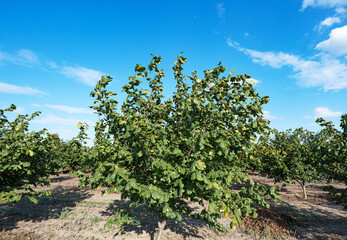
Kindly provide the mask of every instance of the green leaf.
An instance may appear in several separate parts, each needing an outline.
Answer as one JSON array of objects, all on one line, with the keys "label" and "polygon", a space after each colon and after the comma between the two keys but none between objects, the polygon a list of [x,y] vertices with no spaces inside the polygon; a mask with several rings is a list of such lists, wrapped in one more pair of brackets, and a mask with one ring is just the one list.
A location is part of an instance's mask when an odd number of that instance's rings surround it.
[{"label": "green leaf", "polygon": [[198,105],[199,104],[202,102],[196,97],[194,99],[193,97],[193,102]]},{"label": "green leaf", "polygon": [[217,210],[217,205],[213,202],[209,204],[208,208],[210,212],[215,213]]},{"label": "green leaf", "polygon": [[202,171],[206,169],[206,166],[204,162],[200,160],[199,159],[196,163],[196,167],[200,170]]},{"label": "green leaf", "polygon": [[142,157],[143,156],[143,152],[141,151],[140,150],[137,154],[138,157]]},{"label": "green leaf", "polygon": [[160,197],[160,196],[157,190],[153,190],[151,196],[152,194],[152,198],[155,199],[159,199]]},{"label": "green leaf", "polygon": [[29,157],[30,155],[32,157],[34,154],[34,152],[30,150],[28,150]]},{"label": "green leaf", "polygon": [[203,181],[204,179],[201,174],[201,172],[197,172],[196,175],[196,179],[199,181]]},{"label": "green leaf", "polygon": [[38,200],[34,197],[29,196],[31,197],[29,197],[30,201],[31,201],[36,204],[38,203]]}]

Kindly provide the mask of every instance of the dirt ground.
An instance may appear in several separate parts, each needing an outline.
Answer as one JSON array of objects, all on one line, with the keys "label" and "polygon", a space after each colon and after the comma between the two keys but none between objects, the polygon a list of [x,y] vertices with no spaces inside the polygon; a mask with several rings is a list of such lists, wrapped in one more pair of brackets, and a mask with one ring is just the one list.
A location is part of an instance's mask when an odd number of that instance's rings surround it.
[{"label": "dirt ground", "polygon": [[[17,205],[7,204],[0,204],[0,240],[40,240],[47,239],[58,240],[83,239],[87,240],[106,239],[154,239],[157,223],[155,218],[145,206],[132,207],[131,212],[138,223],[130,222],[125,224],[123,228],[113,225],[108,227],[104,226],[108,219],[115,214],[117,208],[129,208],[129,201],[122,201],[119,194],[101,195],[101,190],[91,191],[87,188],[77,188],[79,180],[66,174],[62,174],[57,177],[52,177],[52,195],[48,197],[40,197],[38,204],[31,203],[26,199],[22,199]],[[169,221],[161,239],[175,240],[186,239],[256,239],[262,238],[278,239],[347,239],[347,211],[344,211],[342,206],[336,205],[329,195],[321,189],[325,184],[307,184],[308,200],[301,200],[302,195],[300,186],[294,184],[281,190],[280,194],[283,201],[271,202],[271,210],[261,209],[257,219],[246,218],[242,225],[226,234],[218,233],[197,220],[185,219],[181,222]],[[252,175],[253,180],[273,187],[273,180],[257,175]],[[227,217],[220,221],[227,226],[230,222]],[[342,189],[345,185],[338,183],[332,183],[336,187]]]}]

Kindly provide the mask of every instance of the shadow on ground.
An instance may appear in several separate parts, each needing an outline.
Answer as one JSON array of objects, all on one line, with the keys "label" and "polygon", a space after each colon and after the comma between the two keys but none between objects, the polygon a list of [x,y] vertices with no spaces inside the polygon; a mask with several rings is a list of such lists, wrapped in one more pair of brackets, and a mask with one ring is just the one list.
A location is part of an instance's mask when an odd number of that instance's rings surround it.
[{"label": "shadow on ground", "polygon": [[347,239],[347,218],[343,216],[334,214],[329,210],[341,210],[341,206],[335,205],[329,205],[325,206],[327,210],[319,207],[315,204],[310,203],[300,208],[289,203],[283,202],[279,202],[274,208],[279,212],[290,216],[294,218],[297,225],[294,225],[293,228],[295,237],[299,236],[304,239]]},{"label": "shadow on ground", "polygon": [[[120,229],[115,235],[116,236],[128,233],[129,232],[133,232],[140,235],[141,234],[146,233],[150,235],[150,239],[153,240],[156,232],[158,222],[157,221],[157,216],[150,208],[143,204],[139,205],[136,207],[134,206],[130,207],[131,201],[127,200],[122,201],[120,200],[115,200],[105,211],[101,212],[101,215],[106,216],[113,216],[118,213],[118,209],[127,209],[130,213],[133,220],[123,223],[119,225]],[[202,222],[198,220],[187,217],[184,217],[182,221],[180,222],[170,219],[168,219],[165,229],[170,229],[174,233],[183,236],[184,239],[189,238],[196,238],[203,239],[204,237],[199,234],[199,228],[207,225]]]},{"label": "shadow on ground", "polygon": [[50,196],[46,196],[38,197],[38,203],[36,204],[32,202],[27,198],[25,197],[16,204],[8,203],[0,204],[0,230],[4,230],[6,231],[11,230],[17,228],[17,222],[22,221],[27,221],[38,222],[53,218],[59,218],[61,214],[72,210],[77,204],[85,199],[92,197],[88,192],[88,191],[77,188],[72,188],[68,189],[64,188],[55,188]]}]

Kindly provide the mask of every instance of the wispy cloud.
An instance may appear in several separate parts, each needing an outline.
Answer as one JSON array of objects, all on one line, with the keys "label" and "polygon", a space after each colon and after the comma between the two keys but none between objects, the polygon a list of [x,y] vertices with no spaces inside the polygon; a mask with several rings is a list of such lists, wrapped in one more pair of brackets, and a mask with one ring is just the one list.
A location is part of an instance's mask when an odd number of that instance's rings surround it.
[{"label": "wispy cloud", "polygon": [[0,64],[13,64],[28,67],[35,67],[41,69],[41,70],[57,72],[69,78],[73,79],[89,86],[95,86],[96,82],[100,79],[101,75],[104,75],[101,72],[91,69],[80,66],[75,67],[67,66],[60,66],[56,63],[54,61],[48,60],[38,56],[34,51],[26,49],[22,49],[13,53],[9,53],[0,51]]},{"label": "wispy cloud", "polygon": [[93,111],[91,109],[83,108],[78,108],[62,105],[51,105],[47,104],[45,105],[48,109],[49,108],[65,112],[70,113],[82,113],[93,114]]},{"label": "wispy cloud", "polygon": [[265,119],[270,120],[275,120],[279,119],[279,117],[272,115],[271,114],[269,111],[264,111],[266,110],[263,111],[264,117]]},{"label": "wispy cloud", "polygon": [[53,129],[48,131],[51,133],[56,133],[58,134],[60,138],[65,139],[69,139],[69,140],[78,135],[78,131],[77,129],[75,130],[58,129],[57,129]]},{"label": "wispy cloud", "polygon": [[11,94],[15,94],[34,95],[45,95],[48,94],[44,92],[37,89],[26,86],[24,87],[12,84],[11,84],[0,82],[0,92],[5,93]]},{"label": "wispy cloud", "polygon": [[63,67],[61,71],[62,74],[69,78],[71,78],[81,82],[87,85],[91,86],[95,86],[95,85],[100,78],[102,74],[101,72],[95,70],[82,67]]},{"label": "wispy cloud", "polygon": [[344,26],[339,28],[337,28],[333,29],[330,34],[328,39],[317,44],[316,49],[318,49],[329,53],[335,56],[342,56],[347,54],[347,25]]},{"label": "wispy cloud", "polygon": [[89,125],[93,125],[93,121],[87,120],[77,119],[65,118],[61,118],[51,114],[48,114],[47,116],[43,118],[37,119],[32,120],[33,123],[42,124],[52,124],[63,125],[78,126],[76,125],[80,122],[85,122]]},{"label": "wispy cloud", "polygon": [[315,118],[321,117],[325,118],[338,117],[342,115],[342,112],[335,112],[326,107],[317,107],[315,110]]},{"label": "wispy cloud", "polygon": [[338,17],[329,17],[327,18],[322,21],[321,21],[319,25],[314,28],[320,30],[321,30],[323,26],[324,27],[329,27],[336,23],[340,23],[341,21],[342,20]]},{"label": "wispy cloud", "polygon": [[9,63],[17,65],[24,65],[30,67],[41,64],[41,62],[39,58],[36,53],[30,50],[26,49],[21,49],[16,52],[17,53],[12,54],[0,51],[0,63]]},{"label": "wispy cloud", "polygon": [[325,118],[329,118],[340,117],[342,114],[342,112],[337,111],[335,112],[331,110],[327,107],[316,107],[314,111],[314,116],[305,116],[304,118],[308,119],[313,118],[318,118],[320,117]]},{"label": "wispy cloud", "polygon": [[38,104],[30,104],[35,107],[41,108],[42,106]]},{"label": "wispy cloud", "polygon": [[25,64],[29,64],[36,65],[40,63],[40,61],[37,55],[33,51],[26,49],[22,49],[17,52],[17,53],[21,62]]},{"label": "wispy cloud", "polygon": [[345,0],[303,0],[302,5],[302,10],[306,9],[308,7],[312,7],[317,8],[315,7],[326,8],[334,8],[347,6],[347,1]]},{"label": "wispy cloud", "polygon": [[332,90],[347,89],[347,64],[340,60],[326,54],[320,54],[308,59],[305,59],[299,56],[282,52],[266,51],[258,51],[241,47],[239,44],[228,39],[227,41],[227,45],[236,49],[250,56],[253,62],[265,66],[269,66],[273,68],[280,68],[284,66],[290,67],[295,73],[292,77],[296,78],[299,85],[305,87],[320,87],[325,90]]},{"label": "wispy cloud", "polygon": [[225,16],[226,10],[224,6],[224,3],[218,3],[216,6],[217,14],[220,19],[224,20]]}]

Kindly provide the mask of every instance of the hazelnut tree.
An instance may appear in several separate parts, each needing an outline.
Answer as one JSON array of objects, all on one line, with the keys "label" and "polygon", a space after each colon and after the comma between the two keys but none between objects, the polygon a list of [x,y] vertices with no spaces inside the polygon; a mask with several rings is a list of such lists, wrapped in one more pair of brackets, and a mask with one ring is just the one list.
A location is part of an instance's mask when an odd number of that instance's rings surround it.
[{"label": "hazelnut tree", "polygon": [[[256,208],[260,206],[270,207],[265,197],[277,198],[274,188],[268,188],[252,181],[244,170],[241,162],[253,148],[257,135],[268,131],[268,121],[263,118],[262,105],[269,101],[269,97],[260,97],[249,80],[249,75],[227,76],[220,76],[227,69],[220,64],[212,70],[204,70],[204,78],[199,78],[196,72],[186,76],[182,72],[186,58],[179,56],[173,67],[176,90],[171,98],[165,99],[163,93],[164,69],[158,69],[162,57],[154,56],[147,68],[137,63],[134,74],[123,88],[127,96],[120,109],[117,109],[118,103],[114,98],[117,94],[105,88],[113,78],[104,75],[90,94],[95,98],[93,109],[100,115],[95,127],[96,136],[94,150],[89,159],[92,175],[84,175],[81,181],[93,188],[108,186],[107,193],[120,192],[122,199],[128,198],[136,204],[144,203],[151,208],[158,218],[158,232],[157,239],[160,239],[168,218],[181,221],[184,216],[200,219],[218,230],[226,230],[217,220],[223,216],[229,216],[232,220],[231,227],[241,222],[242,217],[249,215],[257,216]],[[204,208],[199,212],[194,211],[188,206],[189,201],[199,203]]]}]

